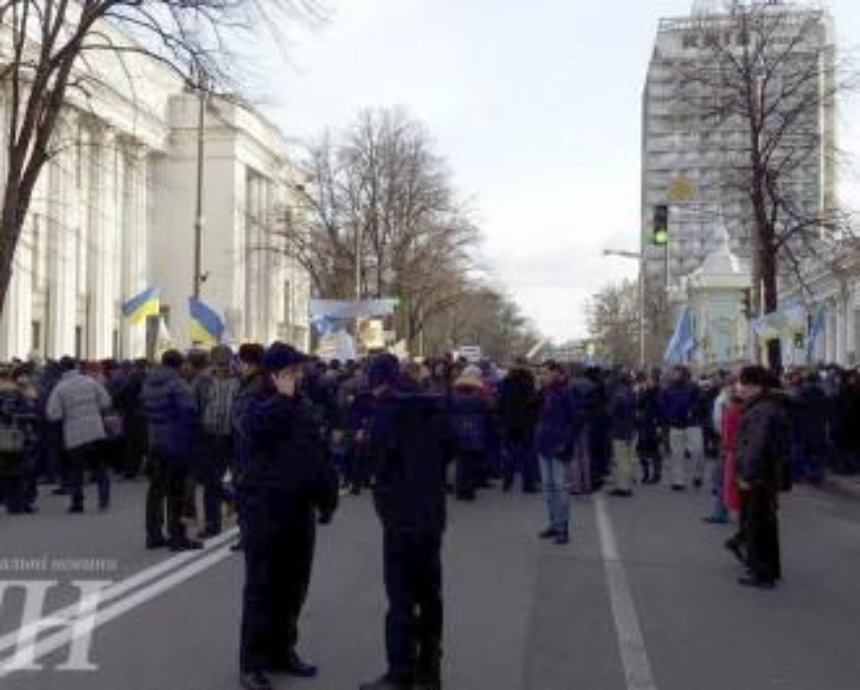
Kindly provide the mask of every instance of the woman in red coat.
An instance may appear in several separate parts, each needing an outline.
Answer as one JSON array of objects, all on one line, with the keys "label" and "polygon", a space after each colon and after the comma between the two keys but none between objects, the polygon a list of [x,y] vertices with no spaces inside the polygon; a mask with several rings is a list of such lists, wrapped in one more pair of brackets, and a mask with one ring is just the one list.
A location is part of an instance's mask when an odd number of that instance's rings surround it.
[{"label": "woman in red coat", "polygon": [[740,424],[743,414],[743,403],[733,390],[728,406],[727,406],[723,415],[723,426],[722,430],[723,444],[724,482],[723,492],[725,505],[730,511],[739,512],[741,505],[739,487],[737,481],[736,454]]},{"label": "woman in red coat", "polygon": [[747,539],[744,529],[746,522],[742,513],[742,503],[740,487],[738,481],[737,458],[738,437],[744,412],[743,402],[733,386],[730,400],[724,411],[722,422],[724,476],[724,502],[728,510],[738,514],[739,528],[735,535],[725,542],[725,546],[741,563],[746,563],[746,553]]}]

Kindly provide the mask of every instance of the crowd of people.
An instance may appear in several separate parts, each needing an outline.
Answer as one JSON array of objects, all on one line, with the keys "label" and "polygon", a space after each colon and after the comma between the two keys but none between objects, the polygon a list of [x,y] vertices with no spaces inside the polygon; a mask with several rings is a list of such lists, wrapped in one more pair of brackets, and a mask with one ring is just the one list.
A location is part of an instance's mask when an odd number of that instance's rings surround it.
[{"label": "crowd of people", "polygon": [[[520,361],[504,370],[489,362],[472,363],[447,357],[404,364],[389,354],[358,361],[324,363],[278,342],[267,348],[257,344],[165,353],[158,362],[79,362],[69,357],[40,366],[19,362],[0,368],[0,496],[9,514],[34,513],[43,492],[69,496],[69,513],[85,513],[87,484],[93,484],[98,510],[110,509],[112,480],[148,479],[144,541],[147,549],[196,550],[222,531],[224,513],[236,513],[241,536],[233,548],[245,551],[246,573],[240,661],[243,688],[268,690],[272,671],[311,677],[317,669],[297,656],[298,621],[311,573],[316,525],[331,522],[341,498],[371,490],[384,533],[385,586],[390,604],[386,622],[387,672],[363,690],[434,689],[440,687],[442,619],[441,551],[447,493],[461,501],[476,501],[481,491],[498,484],[503,492],[543,493],[548,523],[538,536],[561,546],[571,539],[571,497],[601,491],[624,500],[643,488],[665,484],[673,491],[710,489],[709,523],[728,523],[735,512],[738,531],[725,545],[747,568],[741,583],[770,589],[781,577],[777,520],[778,496],[795,482],[821,483],[827,471],[848,473],[860,471],[860,375],[834,367],[789,372],[780,380],[759,366],[695,379],[686,368],[634,373],[546,361],[535,367]],[[201,527],[196,535],[187,532],[194,520]]]}]

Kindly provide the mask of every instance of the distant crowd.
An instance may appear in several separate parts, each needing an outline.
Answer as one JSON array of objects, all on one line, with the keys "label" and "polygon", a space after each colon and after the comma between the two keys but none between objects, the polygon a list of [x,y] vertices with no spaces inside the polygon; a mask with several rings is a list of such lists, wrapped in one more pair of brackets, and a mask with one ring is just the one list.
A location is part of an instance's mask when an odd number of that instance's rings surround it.
[{"label": "distant crowd", "polygon": [[[609,482],[613,495],[630,496],[635,484],[660,484],[667,462],[672,489],[703,485],[706,460],[721,460],[725,412],[734,398],[734,376],[724,371],[696,380],[683,368],[637,374],[550,363],[550,381],[538,382],[540,368],[520,362],[504,370],[490,361],[476,364],[444,358],[402,364],[402,384],[450,398],[456,444],[452,489],[458,499],[471,500],[495,479],[508,492],[519,475],[523,492],[537,491],[541,484],[539,458],[554,433],[571,437],[570,466],[565,478],[572,494],[588,494]],[[129,481],[154,468],[146,461],[150,435],[159,433],[157,401],[148,412],[144,392],[148,377],[154,390],[164,373],[146,360],[85,362],[65,358],[40,364],[17,362],[0,365],[0,497],[10,515],[35,511],[40,491],[70,495],[70,512],[82,512],[85,471],[96,482],[99,508],[106,509],[110,502],[110,475]],[[241,473],[236,464],[236,400],[261,387],[263,346],[248,344],[234,353],[225,346],[173,358],[175,374],[191,387],[195,407],[188,424],[189,439],[173,439],[188,446],[183,511],[185,520],[196,516],[194,493],[199,486],[205,496],[204,537],[220,532],[221,503],[232,503],[231,482]],[[860,470],[860,373],[832,366],[786,373],[780,386],[793,424],[788,450],[793,481],[821,482],[827,470],[848,475]],[[372,483],[372,469],[365,444],[371,397],[366,378],[367,362],[309,361],[303,386],[316,407],[345,491],[357,494]],[[74,397],[91,388],[96,394],[96,409],[76,405]],[[546,393],[562,386],[571,393],[560,398]],[[724,515],[719,502],[715,517]]]}]

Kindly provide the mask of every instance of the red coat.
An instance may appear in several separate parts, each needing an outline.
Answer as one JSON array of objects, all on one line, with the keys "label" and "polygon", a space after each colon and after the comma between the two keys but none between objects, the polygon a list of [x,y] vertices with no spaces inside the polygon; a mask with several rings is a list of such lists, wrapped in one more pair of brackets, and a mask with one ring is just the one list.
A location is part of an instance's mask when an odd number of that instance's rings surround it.
[{"label": "red coat", "polygon": [[743,408],[741,404],[734,403],[729,405],[724,412],[722,433],[724,454],[723,453],[724,481],[723,491],[724,501],[728,509],[734,511],[739,511],[741,503],[739,487],[737,482],[736,453],[741,420],[743,415]]}]

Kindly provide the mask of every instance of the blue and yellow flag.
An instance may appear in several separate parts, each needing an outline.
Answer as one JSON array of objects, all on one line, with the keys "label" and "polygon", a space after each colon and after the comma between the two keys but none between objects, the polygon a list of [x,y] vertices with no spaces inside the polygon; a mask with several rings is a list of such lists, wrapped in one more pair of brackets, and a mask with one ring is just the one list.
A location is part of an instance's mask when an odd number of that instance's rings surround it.
[{"label": "blue and yellow flag", "polygon": [[147,317],[160,315],[160,291],[156,288],[149,288],[125,302],[122,307],[123,316],[128,319],[132,325],[136,325],[144,321]]},{"label": "blue and yellow flag", "polygon": [[189,297],[189,307],[191,322],[189,329],[191,338],[195,342],[205,344],[216,344],[220,343],[224,333],[225,327],[221,317],[207,305],[197,298]]}]

